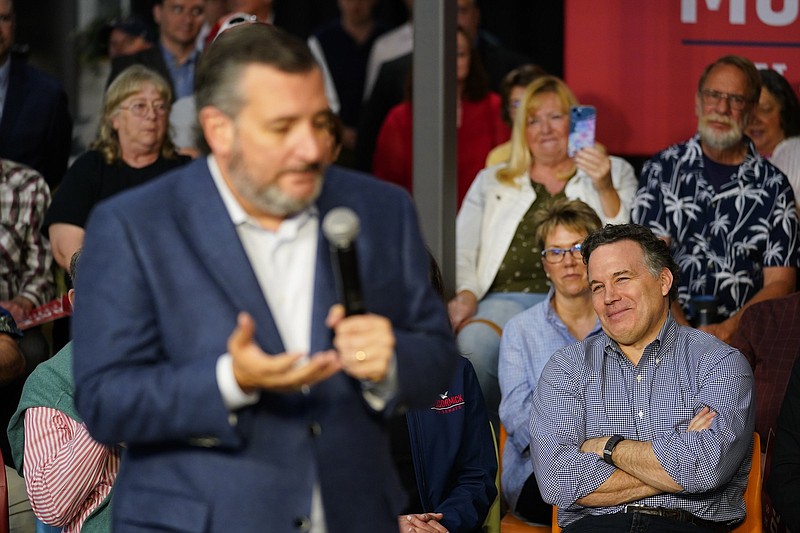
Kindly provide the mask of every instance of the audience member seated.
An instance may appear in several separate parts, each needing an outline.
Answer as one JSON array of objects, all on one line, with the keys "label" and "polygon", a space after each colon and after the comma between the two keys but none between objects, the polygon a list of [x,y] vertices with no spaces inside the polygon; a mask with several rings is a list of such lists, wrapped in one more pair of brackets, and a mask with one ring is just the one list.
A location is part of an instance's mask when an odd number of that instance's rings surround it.
[{"label": "audience member seated", "polygon": [[739,325],[730,340],[730,344],[741,351],[748,360],[754,372],[756,408],[755,427],[761,438],[762,447],[765,451],[776,430],[776,423],[793,364],[800,356],[800,291],[785,297],[776,298],[756,303],[743,312]]},{"label": "audience member seated", "polygon": [[[84,531],[111,532],[110,510],[111,490],[119,467],[120,447],[108,447],[93,440],[74,405],[74,384],[72,374],[72,344],[69,343],[51,359],[41,365],[31,374],[26,382],[19,405],[8,426],[8,432],[17,471],[24,477],[26,489],[34,514],[45,524],[62,528],[64,533]],[[76,252],[71,261],[70,274],[74,282],[80,252]],[[69,290],[69,298],[74,304],[74,290]]]},{"label": "audience member seated", "polygon": [[[370,97],[381,68],[383,64],[409,54],[413,48],[413,0],[404,0],[409,16],[406,22],[379,37],[374,43],[367,61],[364,95],[365,100]],[[396,81],[400,81],[397,85],[401,87],[406,77],[406,71]]]},{"label": "audience member seated", "polygon": [[[42,334],[31,337],[28,333],[23,333],[17,326],[11,314],[0,306],[0,427],[6,427],[15,410],[21,396],[24,383],[27,377],[42,360],[41,354],[49,357],[49,345]],[[14,467],[14,460],[11,451],[7,434],[0,431],[0,448],[5,464],[10,467]],[[37,355],[32,358],[31,353]]]},{"label": "audience member seated", "polygon": [[[358,127],[359,136],[356,148],[356,166],[361,170],[371,173],[375,146],[375,141],[386,116],[392,108],[402,102],[407,93],[404,89],[404,85],[412,66],[413,26],[410,22],[384,35],[376,41],[368,64],[367,83],[364,95],[365,101],[361,120]],[[465,29],[487,73],[490,91],[499,92],[503,78],[511,70],[528,62],[526,58],[501,46],[496,39],[486,32],[478,30],[480,15],[473,0],[458,0],[458,24]],[[406,0],[411,13],[411,0]]]},{"label": "audience member seated", "polygon": [[[457,197],[459,206],[475,175],[483,168],[486,156],[493,147],[508,138],[508,129],[500,118],[500,99],[498,95],[489,91],[485,73],[478,57],[470,47],[468,36],[460,27],[457,33],[457,67],[456,72],[458,89],[457,120],[458,133],[457,144]],[[373,163],[373,175],[403,187],[413,193],[413,144],[412,103],[410,99],[392,109],[384,122],[377,140]]]},{"label": "audience member seated", "polygon": [[19,55],[11,53],[15,35],[15,19],[14,4],[12,0],[0,0],[0,80],[6,80],[0,83],[0,157],[24,164],[36,170],[43,175],[52,190],[59,184],[67,167],[71,144],[72,120],[69,114],[66,94],[60,82],[53,77],[30,65]]},{"label": "audience member seated", "polygon": [[175,99],[191,95],[193,91],[195,67],[200,54],[196,47],[196,40],[203,23],[204,0],[156,0],[153,6],[153,17],[159,28],[159,39],[157,45],[131,55],[117,57],[112,60],[111,72],[107,81],[109,85],[120,73],[130,66],[138,64],[143,65],[157,72],[169,83],[171,92]]},{"label": "audience member seated", "polygon": [[502,45],[497,37],[480,28],[480,12],[477,0],[457,0],[457,17],[458,25],[464,28],[470,37],[473,46],[477,51],[482,63],[486,68],[489,79],[490,89],[499,93],[501,89],[501,83],[507,73],[524,64],[529,63],[530,59]]},{"label": "audience member seated", "polygon": [[743,497],[751,464],[755,410],[752,397],[753,374],[745,358],[736,350],[704,332],[678,325],[671,316],[670,304],[677,296],[678,267],[665,243],[642,225],[609,225],[589,235],[581,245],[594,307],[602,326],[603,332],[555,352],[543,369],[533,397],[531,416],[531,457],[543,500],[558,507],[558,522],[565,533],[608,531],[646,531],[655,533],[727,531],[745,518],[746,507]]},{"label": "audience member seated", "polygon": [[112,59],[122,56],[134,54],[152,47],[154,40],[146,23],[138,17],[133,16],[124,18],[111,20],[106,29],[108,35],[105,40],[108,45],[108,57]]},{"label": "audience member seated", "polygon": [[29,167],[0,158],[0,220],[3,230],[0,234],[0,305],[11,313],[17,322],[24,320],[32,309],[49,301],[56,294],[51,270],[52,258],[49,243],[40,233],[47,208],[50,204],[50,191],[42,175]]},{"label": "audience member seated", "polygon": [[[649,227],[668,243],[680,269],[677,300],[672,307],[673,317],[681,324],[693,324],[727,342],[737,327],[743,310],[757,302],[789,294],[795,290],[799,238],[798,217],[792,189],[786,177],[758,154],[754,145],[743,133],[754,111],[761,91],[758,71],[748,59],[738,56],[725,56],[707,66],[700,78],[695,100],[699,132],[688,141],[669,147],[644,164],[642,175],[642,187],[637,195],[632,214],[633,220]],[[712,298],[711,306],[702,302],[710,317],[701,324],[693,310],[693,299],[699,310],[700,299]]]},{"label": "audience member seated", "polygon": [[[502,118],[509,128],[513,128],[513,123],[527,86],[536,79],[547,74],[539,65],[525,64],[509,72],[502,80],[500,92],[502,106],[501,113]],[[511,150],[511,141],[509,140],[491,150],[486,159],[485,167],[508,162]]]},{"label": "audience member seated", "polygon": [[581,255],[581,244],[588,235],[603,225],[593,208],[578,200],[559,199],[537,211],[533,218],[536,246],[541,250],[542,265],[551,286],[547,299],[509,320],[504,330],[499,354],[499,381],[501,393],[500,419],[508,435],[502,458],[502,493],[511,510],[528,522],[551,524],[553,508],[542,500],[530,457],[530,406],[542,369],[555,351],[600,332],[600,324],[592,305],[585,265]]},{"label": "audience member seated", "polygon": [[[42,175],[29,167],[0,158],[0,225],[4,229],[0,234],[0,306],[9,312],[16,322],[22,322],[34,308],[50,301],[56,292],[52,268],[52,256],[49,244],[40,231],[50,200],[50,191]],[[25,359],[25,376],[52,355],[51,347],[40,326],[35,326],[26,330],[19,344]],[[19,398],[24,376],[0,389],[0,424],[6,424]],[[0,439],[0,447],[4,447],[5,439],[3,435]]]},{"label": "audience member seated", "polygon": [[359,133],[356,144],[355,162],[358,169],[368,173],[372,173],[373,159],[377,138],[386,117],[391,110],[406,99],[410,92],[408,84],[403,81],[407,79],[412,69],[412,54],[407,54],[381,64],[378,75],[370,95],[364,101],[357,130]]},{"label": "audience member seated", "polygon": [[549,75],[536,79],[526,90],[521,105],[521,117],[513,124],[511,157],[507,164],[488,168],[479,173],[469,190],[457,217],[456,238],[456,296],[449,304],[450,319],[457,332],[460,349],[473,363],[483,391],[490,417],[496,425],[500,394],[497,375],[500,332],[510,318],[545,299],[549,289],[540,258],[541,250],[532,240],[536,229],[531,220],[535,211],[557,198],[580,199],[594,209],[604,224],[627,222],[637,183],[632,166],[622,159],[607,155],[598,147],[584,148],[571,159],[567,153],[570,107],[578,102],[564,81]]},{"label": "audience member seated", "polygon": [[[393,459],[409,497],[409,504],[398,519],[399,533],[436,531],[463,532],[480,532],[497,493],[495,482],[498,467],[494,442],[479,385],[469,360],[459,357],[456,370],[447,390],[443,391],[429,408],[411,410],[392,419],[390,427]],[[431,276],[433,284],[443,298],[444,288],[441,273],[435,261],[431,256]]]},{"label": "audience member seated", "polygon": [[794,191],[796,204],[800,205],[800,103],[793,89],[786,79],[774,70],[759,70],[761,85],[761,91],[759,100],[746,131],[760,154],[771,162],[787,176]]},{"label": "audience member seated", "polygon": [[[173,143],[180,154],[194,158],[199,156],[201,148],[200,143],[205,142],[200,139],[200,132],[195,101],[195,94],[179,98],[173,103],[169,114],[169,129]],[[242,12],[235,12],[222,17],[209,36],[209,44],[219,35],[231,28],[241,24],[258,22],[257,16]]]},{"label": "audience member seated", "polygon": [[367,61],[374,42],[385,30],[383,26],[375,21],[372,14],[377,0],[337,0],[341,16],[318,29],[308,40],[308,44],[321,66],[326,78],[326,90],[334,94],[339,106],[338,113],[344,125],[343,149],[339,162],[353,167],[358,125],[363,100]]},{"label": "audience member seated", "polygon": [[55,259],[63,268],[68,269],[70,257],[82,246],[85,225],[91,211],[98,202],[125,190],[148,181],[187,162],[189,158],[177,154],[167,132],[167,123],[172,95],[168,83],[155,72],[140,65],[135,65],[122,72],[106,90],[98,135],[88,151],[75,161],[65,176],[46,215],[42,231],[49,236]]},{"label": "audience member seated", "polygon": [[800,531],[800,360],[796,360],[793,366],[777,421],[777,428],[772,456],[770,474],[766,481],[766,491],[776,511],[780,517],[780,522],[788,531]]}]

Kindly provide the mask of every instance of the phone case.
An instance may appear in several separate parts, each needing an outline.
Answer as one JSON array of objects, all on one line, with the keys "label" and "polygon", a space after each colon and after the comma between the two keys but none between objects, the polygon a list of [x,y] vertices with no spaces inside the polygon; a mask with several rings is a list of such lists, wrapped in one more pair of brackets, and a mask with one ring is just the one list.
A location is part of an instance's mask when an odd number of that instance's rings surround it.
[{"label": "phone case", "polygon": [[570,112],[570,121],[568,143],[568,153],[569,157],[574,157],[581,148],[594,146],[595,142],[596,111],[594,107],[581,105],[571,107]]}]

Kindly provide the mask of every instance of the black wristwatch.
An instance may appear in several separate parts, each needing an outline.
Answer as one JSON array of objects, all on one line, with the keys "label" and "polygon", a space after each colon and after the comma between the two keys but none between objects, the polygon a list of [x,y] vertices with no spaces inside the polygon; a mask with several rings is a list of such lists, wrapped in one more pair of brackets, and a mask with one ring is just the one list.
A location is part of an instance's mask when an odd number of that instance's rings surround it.
[{"label": "black wristwatch", "polygon": [[614,450],[618,443],[625,439],[620,435],[615,435],[610,437],[606,443],[603,450],[603,460],[607,463],[613,466],[616,466],[612,459],[612,455]]}]

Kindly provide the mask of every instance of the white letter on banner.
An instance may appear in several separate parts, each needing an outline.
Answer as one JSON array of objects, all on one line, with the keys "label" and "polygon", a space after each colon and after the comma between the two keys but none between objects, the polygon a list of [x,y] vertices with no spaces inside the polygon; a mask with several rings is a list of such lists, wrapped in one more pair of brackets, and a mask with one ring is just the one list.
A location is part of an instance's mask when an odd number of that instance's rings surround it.
[{"label": "white letter on banner", "polygon": [[797,18],[799,5],[798,0],[783,0],[783,9],[780,11],[773,11],[771,0],[758,0],[756,6],[757,16],[763,23],[772,26],[786,26],[792,24]]},{"label": "white letter on banner", "polygon": [[[730,24],[741,25],[745,24],[745,0],[730,0],[729,20]],[[688,24],[697,24],[697,0],[681,0],[681,22]],[[710,11],[718,11],[721,6],[722,0],[705,0],[705,6]]]}]

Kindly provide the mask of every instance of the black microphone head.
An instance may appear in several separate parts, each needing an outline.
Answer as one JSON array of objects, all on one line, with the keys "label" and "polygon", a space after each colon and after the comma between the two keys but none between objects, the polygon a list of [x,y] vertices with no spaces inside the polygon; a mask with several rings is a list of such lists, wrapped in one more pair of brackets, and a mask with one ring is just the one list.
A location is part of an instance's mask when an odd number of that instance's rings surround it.
[{"label": "black microphone head", "polygon": [[328,212],[323,220],[322,229],[325,236],[334,246],[341,249],[349,247],[360,231],[360,221],[357,215],[352,209],[345,207],[337,207]]}]

